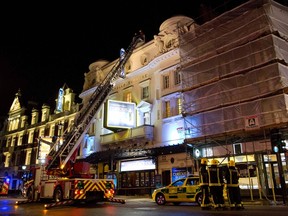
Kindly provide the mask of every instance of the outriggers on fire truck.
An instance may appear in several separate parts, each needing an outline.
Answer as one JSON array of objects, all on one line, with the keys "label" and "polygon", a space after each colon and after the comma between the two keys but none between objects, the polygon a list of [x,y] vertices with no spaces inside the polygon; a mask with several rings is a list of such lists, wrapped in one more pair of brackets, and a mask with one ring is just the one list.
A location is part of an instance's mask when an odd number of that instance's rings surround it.
[{"label": "outriggers on fire truck", "polygon": [[89,173],[90,169],[90,164],[86,162],[78,162],[76,158],[79,146],[91,124],[95,115],[107,98],[114,85],[114,81],[119,77],[124,78],[121,74],[124,66],[138,43],[144,41],[144,35],[140,30],[139,34],[135,34],[134,38],[124,54],[117,62],[101,83],[93,93],[88,103],[84,105],[75,118],[74,123],[71,127],[64,131],[63,136],[58,138],[54,143],[50,140],[43,138],[39,138],[39,142],[49,145],[50,150],[46,158],[46,163],[31,170],[32,178],[24,184],[22,193],[24,197],[27,197],[29,201],[35,201],[51,199],[57,202],[73,200],[74,201],[108,201],[113,199],[114,193],[114,184],[112,179],[96,179]]}]

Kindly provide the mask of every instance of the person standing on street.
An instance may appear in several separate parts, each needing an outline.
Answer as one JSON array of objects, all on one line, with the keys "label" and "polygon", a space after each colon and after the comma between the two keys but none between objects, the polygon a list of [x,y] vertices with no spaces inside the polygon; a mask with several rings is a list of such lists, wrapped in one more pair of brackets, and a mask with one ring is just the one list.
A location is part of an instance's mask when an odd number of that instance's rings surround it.
[{"label": "person standing on street", "polygon": [[235,166],[235,162],[232,160],[231,159],[228,163],[228,168],[225,173],[225,177],[227,185],[227,192],[229,203],[231,209],[235,209],[236,208],[238,210],[244,209],[242,202],[241,193],[240,194],[239,179],[240,175],[236,167]]},{"label": "person standing on street", "polygon": [[210,201],[209,186],[209,180],[207,168],[208,163],[208,159],[206,158],[202,158],[201,161],[199,172],[199,184],[201,188],[202,194],[202,198],[201,207],[203,210],[207,210],[210,209],[211,205]]},{"label": "person standing on street", "polygon": [[213,203],[214,205],[214,209],[218,210],[221,209],[225,209],[224,197],[223,193],[224,181],[224,175],[221,167],[218,166],[219,163],[218,160],[213,159],[211,162],[211,166],[208,166],[209,185],[209,189],[211,194]]}]

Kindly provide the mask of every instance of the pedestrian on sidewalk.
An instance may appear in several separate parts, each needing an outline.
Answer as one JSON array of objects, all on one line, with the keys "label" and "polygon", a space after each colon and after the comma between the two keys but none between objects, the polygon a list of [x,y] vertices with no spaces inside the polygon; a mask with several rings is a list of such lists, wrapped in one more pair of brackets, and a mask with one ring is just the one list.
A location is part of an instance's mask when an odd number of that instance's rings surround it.
[{"label": "pedestrian on sidewalk", "polygon": [[239,185],[239,179],[240,175],[237,168],[235,166],[235,162],[232,160],[231,159],[228,163],[228,169],[226,169],[225,173],[225,177],[227,185],[227,192],[229,204],[231,209],[235,209],[239,210],[244,209],[242,201],[240,188]]}]

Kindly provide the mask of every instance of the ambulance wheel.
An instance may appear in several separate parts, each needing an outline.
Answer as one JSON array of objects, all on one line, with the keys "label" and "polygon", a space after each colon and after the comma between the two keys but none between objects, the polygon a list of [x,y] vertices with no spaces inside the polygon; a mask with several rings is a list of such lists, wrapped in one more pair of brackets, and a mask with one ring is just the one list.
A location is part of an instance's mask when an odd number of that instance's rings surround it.
[{"label": "ambulance wheel", "polygon": [[199,193],[196,197],[196,202],[200,207],[202,202],[203,197],[201,192],[200,195]]},{"label": "ambulance wheel", "polygon": [[158,205],[165,205],[166,201],[164,194],[160,193],[159,192],[156,196],[156,199],[155,200]]},{"label": "ambulance wheel", "polygon": [[63,200],[63,195],[62,191],[60,187],[57,187],[54,191],[54,196],[53,197],[55,202],[59,202]]}]

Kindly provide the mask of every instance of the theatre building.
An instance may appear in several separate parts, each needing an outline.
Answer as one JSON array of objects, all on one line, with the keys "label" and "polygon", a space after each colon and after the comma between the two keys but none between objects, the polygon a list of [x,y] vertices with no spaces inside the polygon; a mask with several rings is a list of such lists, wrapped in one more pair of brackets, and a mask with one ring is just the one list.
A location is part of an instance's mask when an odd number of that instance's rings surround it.
[{"label": "theatre building", "polygon": [[[251,0],[201,25],[196,23],[192,18],[180,15],[169,18],[160,25],[158,34],[153,36],[153,40],[143,42],[136,47],[124,67],[122,77],[114,81],[114,87],[94,119],[80,146],[77,159],[89,162],[95,178],[113,178],[116,185],[117,193],[125,195],[150,194],[155,188],[166,185],[179,178],[198,174],[199,162],[201,158],[218,159],[222,166],[226,166],[230,159],[234,160],[241,173],[240,186],[247,196],[263,196],[282,193],[285,185],[288,181],[286,145],[288,116],[287,110],[288,46],[287,38],[288,34],[288,8],[273,1],[263,1]],[[70,124],[81,106],[87,105],[92,94],[113,68],[118,59],[111,62],[102,59],[91,63],[84,74],[82,91],[79,95],[82,102],[69,113],[63,111],[47,115],[54,116],[43,123],[43,129],[48,125]],[[11,140],[23,133],[25,128],[11,129],[12,118],[11,114],[7,121],[9,130],[2,133],[2,144],[5,148],[1,154],[7,168],[13,164],[6,157],[13,154],[10,147],[18,145]],[[271,139],[275,134],[281,134],[282,145],[278,152],[272,147]],[[34,131],[41,126],[35,124],[28,127]],[[50,129],[46,135],[51,136],[55,135],[55,130]],[[27,139],[25,146],[31,145],[33,139]],[[34,165],[40,162],[35,156]],[[36,152],[40,146],[34,146]]]}]

